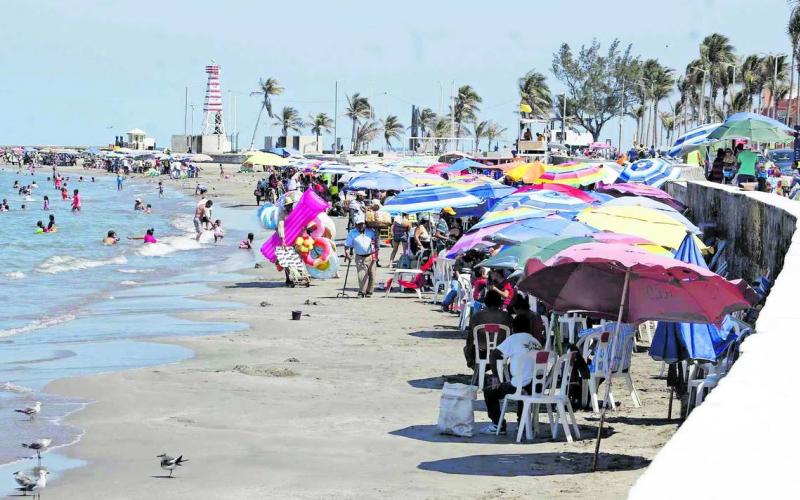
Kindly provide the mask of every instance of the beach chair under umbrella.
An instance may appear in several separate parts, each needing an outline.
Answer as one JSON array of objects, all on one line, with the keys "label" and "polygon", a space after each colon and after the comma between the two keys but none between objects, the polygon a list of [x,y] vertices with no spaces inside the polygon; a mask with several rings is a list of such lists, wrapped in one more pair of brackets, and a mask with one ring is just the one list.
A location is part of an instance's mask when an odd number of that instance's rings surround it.
[{"label": "beach chair under umbrella", "polygon": [[[657,256],[630,246],[599,243],[587,243],[569,247],[546,261],[531,259],[526,263],[524,279],[517,284],[520,290],[531,293],[558,313],[576,310],[586,311],[591,315],[617,321],[615,330],[610,340],[609,352],[614,353],[621,323],[637,324],[646,320],[710,323],[720,323],[727,314],[750,307],[758,299],[755,293],[743,280],[729,281],[707,269],[672,258]],[[592,464],[592,471],[596,470],[598,454],[611,382],[613,362],[607,363],[606,390]]]}]

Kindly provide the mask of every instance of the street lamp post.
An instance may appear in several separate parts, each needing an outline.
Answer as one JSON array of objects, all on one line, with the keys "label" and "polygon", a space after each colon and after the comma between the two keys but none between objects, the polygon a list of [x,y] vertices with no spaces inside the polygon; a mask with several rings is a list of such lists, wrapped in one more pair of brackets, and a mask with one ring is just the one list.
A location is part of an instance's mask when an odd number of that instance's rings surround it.
[{"label": "street lamp post", "polygon": [[566,118],[566,114],[567,94],[563,92],[563,104],[561,134],[561,140],[562,144],[566,146],[565,124]]},{"label": "street lamp post", "polygon": [[622,150],[622,143],[621,145],[623,130],[624,113],[625,105],[625,86],[626,82],[624,78],[622,81],[622,88],[621,101],[619,123],[619,131],[618,146],[620,153]]}]

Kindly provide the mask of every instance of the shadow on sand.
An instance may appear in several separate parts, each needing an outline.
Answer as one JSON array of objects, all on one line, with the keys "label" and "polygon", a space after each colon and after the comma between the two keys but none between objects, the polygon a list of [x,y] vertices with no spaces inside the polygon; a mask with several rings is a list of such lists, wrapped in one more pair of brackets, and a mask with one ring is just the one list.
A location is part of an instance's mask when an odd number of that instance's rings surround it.
[{"label": "shadow on sand", "polygon": [[[482,455],[474,455],[419,463],[418,468],[422,470],[452,474],[499,477],[540,476],[551,476],[589,473],[593,454],[589,452],[544,452],[542,453]],[[598,470],[615,471],[637,470],[649,466],[650,460],[640,456],[618,454],[600,453],[598,460]]]},{"label": "shadow on sand", "polygon": [[[536,437],[531,441],[523,439],[521,443],[516,443],[517,424],[514,416],[510,417],[508,427],[508,434],[499,436],[482,434],[479,429],[487,423],[476,423],[472,437],[463,437],[441,434],[436,425],[416,425],[390,432],[391,435],[435,443],[462,443],[469,444],[528,445],[540,443],[561,442],[566,442],[563,432],[559,432],[558,438],[554,441],[550,434],[546,416],[542,415],[540,419],[540,426]],[[596,438],[597,432],[597,427],[593,425],[580,424],[579,428],[581,435],[580,441],[592,440]],[[616,433],[613,427],[605,425],[603,429],[603,440]]]},{"label": "shadow on sand", "polygon": [[286,286],[283,281],[256,281],[252,282],[241,282],[228,285],[224,288],[234,289],[241,288],[261,288],[265,289],[278,288],[282,288]]},{"label": "shadow on sand", "polygon": [[445,382],[452,383],[470,384],[472,380],[472,375],[468,374],[455,374],[453,375],[443,375],[435,377],[431,377],[422,379],[416,379],[408,380],[407,383],[413,387],[421,389],[435,389],[439,390],[442,389]]},{"label": "shadow on sand", "polygon": [[419,338],[430,339],[455,340],[459,340],[463,341],[465,338],[465,334],[459,330],[450,329],[446,330],[426,330],[411,332],[407,334]]}]

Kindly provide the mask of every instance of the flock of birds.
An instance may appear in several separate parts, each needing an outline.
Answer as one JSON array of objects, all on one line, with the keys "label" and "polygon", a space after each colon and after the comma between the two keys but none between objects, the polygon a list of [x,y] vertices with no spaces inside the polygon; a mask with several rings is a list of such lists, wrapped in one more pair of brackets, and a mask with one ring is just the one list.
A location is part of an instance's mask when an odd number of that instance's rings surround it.
[{"label": "flock of birds", "polygon": [[[45,451],[52,444],[52,439],[48,438],[43,438],[27,443],[22,443],[21,446],[26,449],[35,450],[38,461],[38,465],[32,471],[30,475],[18,470],[12,474],[19,487],[16,489],[21,492],[26,497],[28,493],[32,493],[34,498],[37,497],[41,498],[41,491],[47,486],[47,477],[50,473],[46,468],[41,466],[41,453]],[[161,469],[170,471],[168,477],[172,478],[174,470],[189,461],[181,455],[176,458],[170,456],[164,453],[157,456],[160,460],[160,465]],[[14,411],[20,413],[27,415],[32,422],[41,411],[42,407],[42,403],[38,401],[31,406],[20,409]]]}]

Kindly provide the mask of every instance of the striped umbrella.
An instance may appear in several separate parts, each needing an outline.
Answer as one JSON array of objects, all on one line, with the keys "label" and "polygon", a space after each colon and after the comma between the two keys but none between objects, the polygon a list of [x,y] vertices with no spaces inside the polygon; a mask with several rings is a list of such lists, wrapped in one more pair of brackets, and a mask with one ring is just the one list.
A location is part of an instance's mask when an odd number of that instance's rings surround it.
[{"label": "striped umbrella", "polygon": [[556,191],[571,197],[576,198],[587,203],[592,203],[599,200],[593,196],[597,193],[591,193],[569,186],[562,184],[551,184],[535,184],[521,187],[516,190],[514,194],[530,191]]},{"label": "striped umbrella", "polygon": [[501,210],[517,206],[522,207],[531,207],[545,210],[565,212],[577,212],[586,208],[590,205],[578,198],[557,191],[547,190],[533,190],[513,194],[502,198],[494,210]]},{"label": "striped umbrella", "polygon": [[401,191],[415,186],[404,177],[395,173],[382,171],[361,174],[350,180],[346,187],[347,190],[386,190]]},{"label": "striped umbrella", "polygon": [[703,233],[698,227],[682,214],[670,206],[657,200],[640,196],[623,196],[625,197],[615,198],[602,204],[603,207],[620,206],[634,206],[657,210],[686,226],[692,233],[699,235]]},{"label": "striped umbrella", "polygon": [[539,218],[546,217],[555,213],[554,211],[541,209],[533,207],[516,207],[502,210],[495,210],[485,213],[477,223],[472,226],[471,230],[476,230],[482,228],[510,222],[517,222],[534,218]]},{"label": "striped umbrella", "polygon": [[595,228],[581,222],[567,219],[557,215],[551,215],[546,217],[531,219],[520,222],[495,233],[488,238],[495,243],[510,244],[515,244],[535,238],[546,237],[586,237],[597,231]]},{"label": "striped umbrella", "polygon": [[427,186],[408,189],[400,193],[394,198],[385,204],[381,209],[390,213],[414,213],[436,211],[446,207],[458,208],[479,205],[482,200],[461,190],[448,186]]},{"label": "striped umbrella", "polygon": [[537,258],[541,260],[546,260],[562,250],[576,244],[592,242],[591,238],[581,236],[575,237],[568,237],[557,236],[551,237],[532,238],[515,245],[510,245],[504,248],[495,255],[479,263],[478,266],[494,268],[523,269],[528,259],[533,258]]},{"label": "striped umbrella", "polygon": [[667,153],[669,157],[680,157],[705,145],[717,141],[714,139],[709,139],[709,135],[723,123],[713,123],[696,128],[677,138],[677,139]]},{"label": "striped umbrella", "polygon": [[512,222],[508,222],[481,228],[476,230],[472,228],[459,239],[448,252],[447,257],[452,258],[471,249],[483,246],[493,246],[494,243],[486,239],[493,234],[504,229],[512,224]]},{"label": "striped umbrella", "polygon": [[634,162],[625,168],[620,174],[618,178],[618,182],[625,183],[632,182],[636,182],[654,186],[661,185],[674,174],[673,170],[673,166],[671,162],[662,158],[654,158],[652,159],[645,159]]},{"label": "striped umbrella", "polygon": [[442,178],[441,176],[423,172],[399,171],[398,173],[402,175],[410,182],[416,186],[435,186],[442,185],[447,183],[446,179]]},{"label": "striped umbrella", "polygon": [[538,178],[536,182],[543,183],[554,183],[567,185],[575,187],[594,184],[603,180],[605,176],[602,166],[594,164],[580,163],[569,165],[554,165],[545,167],[545,172]]}]

